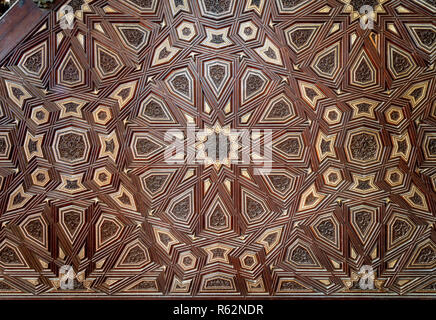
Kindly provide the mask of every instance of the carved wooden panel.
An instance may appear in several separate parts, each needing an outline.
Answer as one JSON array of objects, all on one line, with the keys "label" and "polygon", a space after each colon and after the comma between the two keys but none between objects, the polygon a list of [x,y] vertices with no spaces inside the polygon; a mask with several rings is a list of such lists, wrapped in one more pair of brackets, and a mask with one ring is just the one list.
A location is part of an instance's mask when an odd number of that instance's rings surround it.
[{"label": "carved wooden panel", "polygon": [[[434,0],[240,0],[74,0],[57,2],[34,28],[22,31],[23,41],[2,55],[0,74],[0,297],[143,296],[279,296],[283,297],[436,296],[436,97],[435,92],[436,4]],[[229,156],[212,158],[210,153],[239,155],[248,153],[241,139],[230,135],[234,131],[272,130],[272,169],[260,175],[256,161],[245,164],[232,162]],[[186,150],[203,153],[205,161],[199,164],[186,158],[175,164],[167,164],[166,153],[171,142],[165,134],[176,129]],[[359,9],[365,4],[374,7],[374,28],[362,29]],[[76,13],[72,28],[61,29],[63,4],[69,4]],[[207,137],[190,144],[188,127],[206,131]],[[372,268],[373,287],[360,286],[365,268]],[[71,289],[61,285],[65,277],[74,279]],[[62,266],[73,266],[69,276]],[[261,134],[256,143],[266,143]]]}]

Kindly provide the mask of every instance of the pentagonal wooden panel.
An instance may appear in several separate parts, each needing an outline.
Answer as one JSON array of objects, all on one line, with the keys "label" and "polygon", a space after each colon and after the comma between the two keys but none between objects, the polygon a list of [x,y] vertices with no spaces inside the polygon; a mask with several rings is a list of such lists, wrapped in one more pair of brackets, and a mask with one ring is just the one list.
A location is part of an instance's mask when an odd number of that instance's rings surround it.
[{"label": "pentagonal wooden panel", "polygon": [[[322,1],[290,0],[175,0],[82,0],[60,1],[43,13],[27,0],[25,8],[41,20],[24,23],[16,44],[0,54],[0,297],[22,295],[63,297],[92,295],[100,297],[135,296],[243,296],[328,297],[432,296],[436,295],[436,103],[434,1],[420,0]],[[270,130],[271,168],[258,164],[259,154],[249,153],[257,145],[267,145]],[[374,28],[362,30],[360,6],[373,6]],[[75,13],[72,28],[61,28],[63,4],[69,4]],[[372,268],[369,288],[362,272]],[[199,135],[191,140],[189,128],[195,128]],[[248,163],[233,161],[249,154]],[[72,280],[70,288],[64,286],[66,278]]]}]

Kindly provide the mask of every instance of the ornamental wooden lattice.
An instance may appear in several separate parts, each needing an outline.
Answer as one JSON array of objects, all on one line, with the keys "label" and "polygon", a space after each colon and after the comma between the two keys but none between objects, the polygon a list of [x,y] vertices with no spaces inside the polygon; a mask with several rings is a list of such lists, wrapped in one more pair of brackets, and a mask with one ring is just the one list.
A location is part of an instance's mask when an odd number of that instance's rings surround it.
[{"label": "ornamental wooden lattice", "polygon": [[[436,6],[435,0],[193,0],[82,0],[58,1],[43,12],[30,0],[16,6],[3,19],[0,33],[14,45],[0,44],[0,298],[23,297],[200,297],[204,296],[347,297],[436,297],[436,92],[435,88]],[[187,139],[189,126],[211,133],[272,130],[272,169],[259,175],[257,163],[233,163],[226,157],[202,163],[188,161],[168,165],[165,155],[170,143],[165,137],[169,130],[178,130],[184,150],[215,150],[238,155],[249,154],[241,139],[228,136],[223,140],[212,135],[191,145]],[[373,6],[373,28],[362,28],[361,6]],[[75,16],[70,28],[62,27],[65,3],[72,8]],[[20,28],[12,31],[21,5],[27,14]],[[66,286],[65,266],[72,266],[71,286]],[[255,143],[264,143],[266,138],[260,133]]]}]

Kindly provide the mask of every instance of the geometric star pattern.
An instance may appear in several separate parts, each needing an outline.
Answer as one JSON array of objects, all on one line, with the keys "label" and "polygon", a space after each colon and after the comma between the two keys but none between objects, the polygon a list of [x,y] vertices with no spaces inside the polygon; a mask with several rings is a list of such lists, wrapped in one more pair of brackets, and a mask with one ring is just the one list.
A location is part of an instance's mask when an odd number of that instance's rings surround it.
[{"label": "geometric star pattern", "polygon": [[[60,0],[17,39],[16,45],[1,53],[0,68],[0,296],[46,297],[95,296],[100,298],[158,296],[199,297],[207,295],[241,297],[251,296],[320,297],[436,296],[436,29],[432,23],[436,9],[434,1],[416,0],[313,1],[261,0],[172,1],[142,0]],[[244,165],[222,161],[223,165],[206,165],[178,159],[173,165],[164,160],[173,133],[189,149],[198,150],[213,143],[214,134],[241,129],[247,130],[272,129],[272,169],[258,176],[256,164]],[[376,6],[374,29],[360,29],[359,9],[363,4]],[[58,27],[61,5],[70,4],[76,12],[72,30]],[[240,141],[229,134],[215,144],[217,150],[245,153]],[[372,266],[376,279],[374,289],[359,288],[359,270],[364,266]],[[62,289],[58,279],[63,265],[71,265],[76,276],[73,289]],[[209,133],[199,145],[189,145],[188,125]]]}]

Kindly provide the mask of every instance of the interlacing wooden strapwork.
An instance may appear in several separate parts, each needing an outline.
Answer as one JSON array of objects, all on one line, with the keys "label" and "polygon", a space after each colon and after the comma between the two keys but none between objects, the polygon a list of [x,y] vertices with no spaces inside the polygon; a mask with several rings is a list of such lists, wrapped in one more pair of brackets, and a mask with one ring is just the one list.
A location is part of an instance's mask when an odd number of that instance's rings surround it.
[{"label": "interlacing wooden strapwork", "polygon": [[[0,297],[78,296],[229,296],[335,297],[436,296],[436,36],[434,0],[95,0],[57,1],[49,12],[0,63]],[[179,130],[184,144],[198,153],[210,144],[211,135],[192,146],[187,144],[188,126],[216,134],[242,130],[272,130],[272,170],[258,175],[255,164],[235,164],[224,158],[217,162],[195,163],[188,161],[168,165],[165,157],[170,141],[164,137],[168,130]],[[239,154],[248,152],[239,140],[227,135],[214,147]],[[373,6],[374,28],[362,29],[360,8],[365,5]],[[61,27],[64,4],[72,6],[75,17],[70,29]],[[72,266],[75,276],[73,287],[63,287],[62,266]],[[374,270],[369,277],[359,271]]]}]

